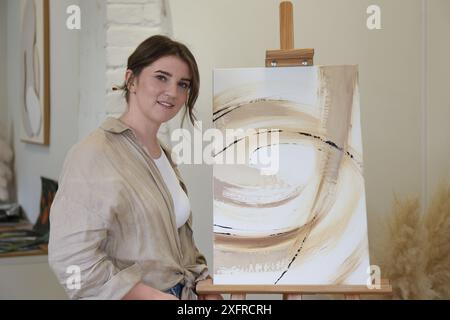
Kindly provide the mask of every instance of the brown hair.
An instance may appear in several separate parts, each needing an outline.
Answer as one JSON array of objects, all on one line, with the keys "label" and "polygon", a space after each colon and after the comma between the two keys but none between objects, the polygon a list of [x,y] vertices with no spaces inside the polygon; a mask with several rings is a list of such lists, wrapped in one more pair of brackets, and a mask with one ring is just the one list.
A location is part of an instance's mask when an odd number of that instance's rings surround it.
[{"label": "brown hair", "polygon": [[119,89],[124,90],[124,95],[128,104],[129,100],[129,84],[133,81],[134,77],[138,77],[144,68],[150,65],[160,58],[168,56],[176,56],[185,62],[188,66],[190,70],[192,79],[189,87],[188,98],[186,102],[186,107],[181,124],[182,126],[188,111],[190,120],[193,125],[196,118],[193,112],[194,105],[198,97],[200,81],[198,67],[195,58],[189,49],[183,44],[161,35],[156,35],[148,38],[139,45],[129,57],[127,63],[127,69],[131,70],[133,74]]}]

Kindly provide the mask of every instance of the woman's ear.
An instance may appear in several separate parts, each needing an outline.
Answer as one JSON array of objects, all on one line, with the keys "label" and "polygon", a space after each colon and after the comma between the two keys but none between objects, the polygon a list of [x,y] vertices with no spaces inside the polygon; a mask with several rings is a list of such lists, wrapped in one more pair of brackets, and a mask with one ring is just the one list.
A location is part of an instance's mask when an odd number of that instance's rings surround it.
[{"label": "woman's ear", "polygon": [[133,92],[135,91],[131,89],[135,84],[135,78],[134,74],[132,70],[128,69],[126,72],[125,77],[125,82],[129,92],[135,93]]}]

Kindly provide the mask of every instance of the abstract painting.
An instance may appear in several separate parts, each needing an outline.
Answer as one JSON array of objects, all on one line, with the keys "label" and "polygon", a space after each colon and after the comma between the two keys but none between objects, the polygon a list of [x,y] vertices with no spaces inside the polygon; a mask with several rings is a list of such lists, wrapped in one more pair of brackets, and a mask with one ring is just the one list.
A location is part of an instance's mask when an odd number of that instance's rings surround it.
[{"label": "abstract painting", "polygon": [[49,0],[22,0],[22,12],[21,53],[23,84],[21,91],[23,98],[23,104],[21,110],[20,134],[22,141],[38,144],[49,145],[49,139],[50,104],[49,53]]},{"label": "abstract painting", "polygon": [[[227,69],[214,69],[213,125],[223,134],[224,141],[217,143],[214,152],[215,160],[213,174],[214,256],[214,284],[260,284],[335,285],[342,284],[363,285],[367,283],[369,262],[365,192],[363,173],[363,159],[357,66],[315,66],[306,67]],[[260,161],[265,157],[277,164],[267,169],[267,162]],[[244,157],[244,162],[237,162],[236,153]],[[224,161],[229,155],[234,161]]]}]

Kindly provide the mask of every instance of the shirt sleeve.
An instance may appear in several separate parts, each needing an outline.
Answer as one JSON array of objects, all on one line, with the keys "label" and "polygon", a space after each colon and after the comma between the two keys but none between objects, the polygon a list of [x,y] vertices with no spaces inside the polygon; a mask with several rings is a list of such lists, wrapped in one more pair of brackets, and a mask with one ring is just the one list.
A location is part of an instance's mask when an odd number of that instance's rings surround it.
[{"label": "shirt sleeve", "polygon": [[101,215],[86,208],[72,199],[64,195],[61,195],[55,199],[51,209],[51,222],[49,245],[49,263],[61,284],[71,299],[120,299],[130,291],[141,279],[141,271],[139,265],[135,264],[120,271],[115,265],[112,260],[104,251],[107,235],[108,225]]},{"label": "shirt sleeve", "polygon": [[115,259],[107,254],[107,246],[114,245],[109,236],[117,211],[123,210],[124,201],[120,196],[120,180],[115,176],[108,159],[96,145],[83,145],[82,149],[75,147],[68,153],[59,181],[59,188],[51,207],[50,214],[49,263],[59,281],[71,299],[120,299],[128,293],[142,278],[142,272],[139,264],[135,264],[120,269],[114,264]]}]

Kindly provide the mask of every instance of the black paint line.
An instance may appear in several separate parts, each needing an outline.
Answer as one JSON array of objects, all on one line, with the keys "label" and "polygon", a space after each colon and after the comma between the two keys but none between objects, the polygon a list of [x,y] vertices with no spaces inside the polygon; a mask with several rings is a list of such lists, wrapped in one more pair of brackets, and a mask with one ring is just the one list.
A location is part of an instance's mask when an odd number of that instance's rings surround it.
[{"label": "black paint line", "polygon": [[224,233],[218,232],[214,232],[214,234],[221,235],[225,235],[229,236],[233,234],[229,233]]},{"label": "black paint line", "polygon": [[317,213],[313,218],[311,222],[311,224],[307,234],[305,236],[300,246],[291,260],[286,269],[287,270],[284,270],[280,276],[275,282],[274,284],[277,284],[288,271],[292,264],[300,253],[304,246],[304,244],[310,233],[314,225],[314,222],[317,216]]},{"label": "black paint line", "polygon": [[[338,146],[333,142],[329,140],[325,140],[322,138],[318,136],[316,136],[306,132],[293,132],[304,136],[305,136],[317,139],[324,143],[325,143],[334,148],[342,152],[344,149]],[[246,136],[235,141],[229,145],[225,147],[220,151],[214,155],[213,154],[214,157],[225,151],[226,149],[240,141],[246,138]],[[278,129],[274,129],[255,133],[258,135],[262,133],[268,133],[277,132],[281,133],[285,131],[284,130]],[[353,159],[354,158],[352,154],[351,155],[348,151],[345,153]],[[260,147],[254,150],[257,151]]]},{"label": "black paint line", "polygon": [[[213,122],[217,121],[219,119],[225,115],[243,106],[255,103],[262,102],[283,102],[287,100],[276,100],[265,98],[259,98],[253,100],[236,105],[232,105],[218,110],[214,112],[213,113]],[[214,118],[214,116],[223,111],[227,111],[222,114]],[[227,110],[230,109],[232,110]]]},{"label": "black paint line", "polygon": [[247,102],[242,102],[238,104],[234,105],[231,105],[220,109],[212,113],[215,115],[220,112],[231,108],[235,108],[250,104],[254,103],[263,102],[268,102],[266,101],[274,102],[287,101],[285,100],[276,99],[264,98],[256,98],[258,99],[254,99]]},{"label": "black paint line", "polygon": [[219,224],[214,224],[213,226],[222,228],[227,229],[231,229],[232,231],[233,228],[227,226],[217,225]]},{"label": "black paint line", "polygon": [[326,141],[325,142],[325,143],[339,150],[339,151],[343,151],[343,149],[335,144],[334,142],[328,140]]},{"label": "black paint line", "polygon": [[[227,146],[222,149],[222,150],[217,153],[212,156],[215,157],[226,150],[226,149],[243,140],[247,138],[247,136],[245,136],[241,138],[236,140]],[[274,129],[272,130],[261,130],[261,132],[256,132],[256,136],[257,135],[264,133],[280,132],[284,132],[282,130],[278,129]]]}]

